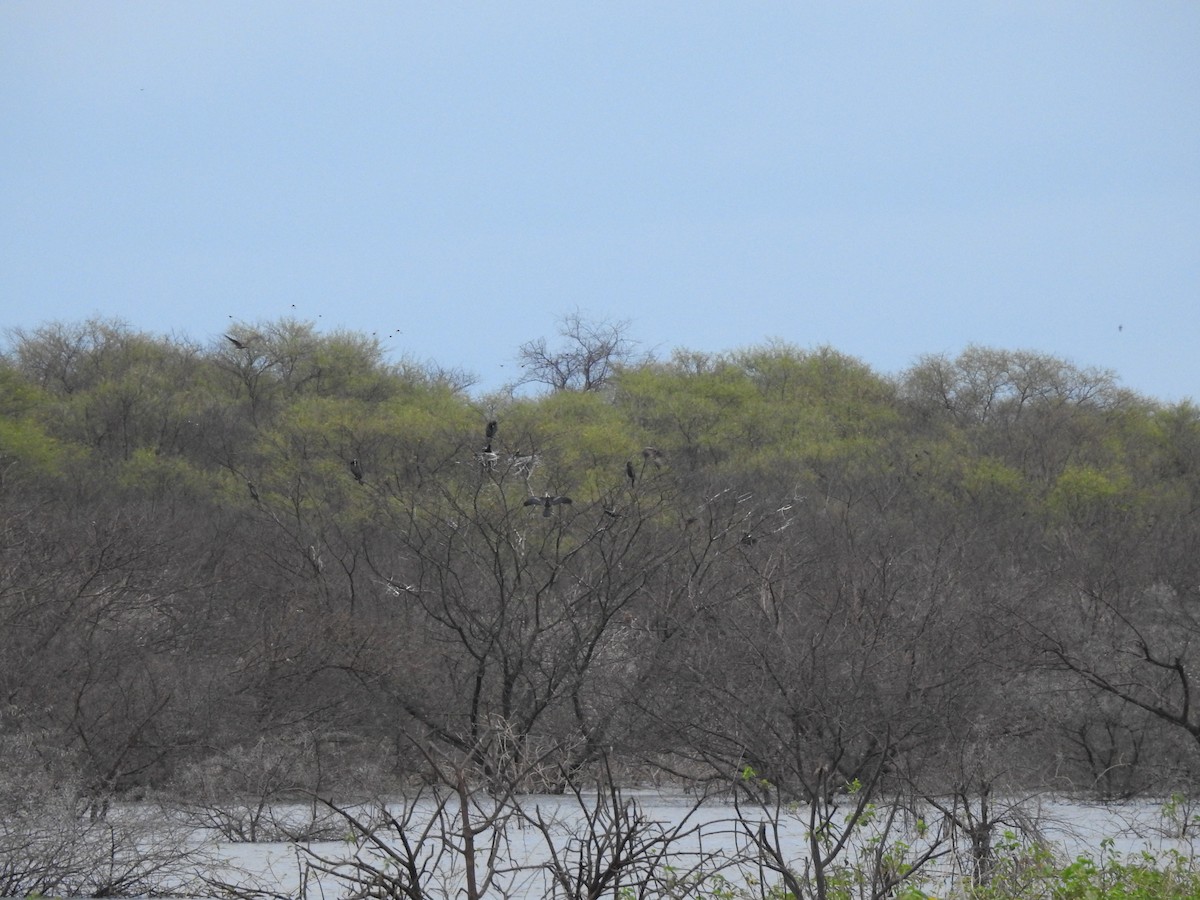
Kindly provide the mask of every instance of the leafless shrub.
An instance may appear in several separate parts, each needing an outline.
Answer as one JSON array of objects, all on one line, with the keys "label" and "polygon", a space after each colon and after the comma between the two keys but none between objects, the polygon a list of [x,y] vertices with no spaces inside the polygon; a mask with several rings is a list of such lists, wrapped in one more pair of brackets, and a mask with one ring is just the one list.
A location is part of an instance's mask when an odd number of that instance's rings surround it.
[{"label": "leafless shrub", "polygon": [[238,842],[268,842],[322,840],[341,835],[340,822],[326,807],[315,800],[311,788],[320,786],[319,764],[313,741],[269,741],[262,739],[253,745],[237,747],[191,766],[182,773],[178,785],[179,794],[188,799],[178,802],[177,809],[184,822],[193,827],[211,829],[227,840]]},{"label": "leafless shrub", "polygon": [[637,800],[629,797],[608,778],[599,784],[593,796],[574,787],[568,816],[563,816],[561,804],[554,807],[560,812],[548,817],[540,806],[522,809],[522,816],[535,827],[548,856],[544,865],[551,881],[548,897],[595,899],[604,896],[653,897],[692,896],[706,881],[718,873],[726,861],[720,854],[703,850],[702,825],[692,821],[702,802],[698,800],[670,824],[651,819]]},{"label": "leafless shrub", "polygon": [[77,780],[53,774],[25,741],[18,738],[0,741],[0,842],[0,896],[64,895],[69,896],[139,896],[168,893],[187,893],[197,882],[194,871],[207,857],[204,848],[187,843],[191,832],[163,821],[152,809],[113,807],[104,818],[87,814],[92,804],[86,800]]}]

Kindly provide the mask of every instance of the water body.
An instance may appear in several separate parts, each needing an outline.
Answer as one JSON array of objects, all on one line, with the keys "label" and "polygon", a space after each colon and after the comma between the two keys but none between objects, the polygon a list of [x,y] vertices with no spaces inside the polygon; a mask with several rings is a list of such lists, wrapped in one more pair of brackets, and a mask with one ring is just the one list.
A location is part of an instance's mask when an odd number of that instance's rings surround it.
[{"label": "water body", "polygon": [[[622,793],[640,833],[629,842],[647,857],[642,872],[670,867],[681,880],[697,869],[736,885],[771,883],[779,878],[753,859],[762,859],[757,842],[764,834],[795,871],[802,872],[808,859],[809,808],[763,809],[710,801],[700,804],[685,795],[644,791]],[[1100,858],[1103,842],[1111,842],[1103,852],[1133,855],[1145,851],[1159,856],[1171,850],[1194,856],[1193,835],[1181,826],[1190,813],[1184,808],[1164,816],[1164,801],[1100,804],[1065,798],[1033,797],[990,801],[996,843],[1028,844],[1037,839],[1065,861],[1083,855]],[[522,809],[542,827],[514,818],[476,835],[476,873],[481,879],[490,869],[496,873],[491,895],[524,898],[554,897],[554,869],[570,874],[614,849],[590,836],[613,824],[586,794],[583,807],[574,797],[530,796],[519,798]],[[365,869],[346,863],[357,858],[387,872],[389,851],[404,852],[394,829],[380,832],[389,848],[348,840],[295,843],[214,843],[212,867],[204,874],[213,881],[286,896],[339,897]],[[850,841],[844,859],[868,866],[874,837],[907,843],[911,855],[940,840],[945,852],[923,869],[926,884],[933,890],[965,877],[971,866],[968,836],[934,832],[935,812],[929,809],[924,837],[912,816],[889,819],[882,806]],[[415,805],[393,804],[388,810],[404,824],[414,859],[424,867],[427,880],[450,898],[466,884],[461,826],[443,840],[441,828],[425,833],[436,807],[423,800]],[[849,797],[831,821],[840,826],[852,805]],[[475,811],[478,826],[491,808],[483,798]],[[366,806],[354,809],[363,819],[373,814]]]}]

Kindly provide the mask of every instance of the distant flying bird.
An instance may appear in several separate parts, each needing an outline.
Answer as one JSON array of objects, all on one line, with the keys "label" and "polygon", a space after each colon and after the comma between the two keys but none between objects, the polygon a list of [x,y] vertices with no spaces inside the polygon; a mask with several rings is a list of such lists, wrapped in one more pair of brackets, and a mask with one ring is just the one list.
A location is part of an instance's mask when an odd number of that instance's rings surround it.
[{"label": "distant flying bird", "polygon": [[246,349],[247,345],[243,342],[235,338],[228,334],[226,334],[223,336],[237,348],[237,349],[242,350]]},{"label": "distant flying bird", "polygon": [[662,450],[652,447],[645,447],[642,451],[642,455],[644,460],[653,464],[656,468],[660,467],[661,461],[665,455]]},{"label": "distant flying bird", "polygon": [[364,474],[358,459],[356,458],[352,458],[349,463],[350,471],[357,482],[361,483],[363,480]]},{"label": "distant flying bird", "polygon": [[570,504],[573,502],[571,498],[564,496],[553,496],[548,492],[541,498],[531,497],[524,501],[524,506],[543,506],[542,517],[549,517],[551,514],[551,506],[559,504]]},{"label": "distant flying bird", "polygon": [[631,483],[631,487],[635,483],[636,479],[635,471],[632,462],[627,460],[625,467],[625,473]]}]

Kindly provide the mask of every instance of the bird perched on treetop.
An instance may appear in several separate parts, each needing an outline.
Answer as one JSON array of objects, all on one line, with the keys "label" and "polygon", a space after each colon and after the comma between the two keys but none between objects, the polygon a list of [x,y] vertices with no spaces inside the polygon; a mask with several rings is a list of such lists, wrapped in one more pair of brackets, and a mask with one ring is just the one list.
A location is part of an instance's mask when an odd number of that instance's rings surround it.
[{"label": "bird perched on treetop", "polygon": [[569,497],[563,496],[553,496],[548,492],[541,498],[531,497],[524,501],[524,506],[543,506],[542,517],[549,517],[551,514],[551,506],[559,504],[570,504],[574,501]]},{"label": "bird perched on treetop", "polygon": [[633,486],[634,482],[635,484],[636,478],[634,467],[631,461],[627,460],[625,467],[625,473]]},{"label": "bird perched on treetop", "polygon": [[350,470],[356,481],[360,483],[363,481],[364,474],[358,459],[356,458],[352,458],[349,463]]}]

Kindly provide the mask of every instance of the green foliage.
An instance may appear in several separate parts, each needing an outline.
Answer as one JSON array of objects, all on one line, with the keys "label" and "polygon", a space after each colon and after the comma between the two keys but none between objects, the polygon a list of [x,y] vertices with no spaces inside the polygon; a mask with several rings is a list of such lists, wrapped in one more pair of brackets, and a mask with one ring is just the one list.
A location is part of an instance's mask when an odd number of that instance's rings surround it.
[{"label": "green foliage", "polygon": [[45,427],[38,419],[39,414],[50,402],[46,393],[26,380],[17,369],[4,360],[0,360],[0,476],[11,472],[43,476],[60,474],[68,449],[63,443],[48,433]]},{"label": "green foliage", "polygon": [[1168,851],[1160,855],[1146,851],[1127,857],[1114,851],[1112,838],[1102,841],[1099,859],[1084,855],[1065,865],[1056,862],[1050,854],[1043,852],[1030,857],[1005,857],[1000,868],[988,884],[967,889],[962,895],[970,900],[1006,900],[1019,897],[1031,900],[1171,900],[1193,900],[1200,895],[1200,871],[1194,861],[1175,851]]},{"label": "green foliage", "polygon": [[63,445],[45,432],[40,425],[33,421],[3,417],[0,420],[0,470],[6,471],[14,464],[29,473],[52,475],[60,472],[65,452]]},{"label": "green foliage", "polygon": [[735,366],[720,358],[677,355],[669,365],[654,364],[621,373],[617,383],[617,404],[646,436],[645,443],[657,446],[692,469],[704,466],[719,466],[749,440],[752,446],[757,440],[745,434],[745,417],[748,409],[752,409],[756,396],[753,383]]},{"label": "green foliage", "polygon": [[1046,501],[1049,511],[1062,521],[1086,525],[1104,518],[1108,513],[1119,511],[1128,504],[1132,483],[1127,473],[1117,470],[1103,471],[1093,467],[1072,465],[1066,468],[1058,477]]},{"label": "green foliage", "polygon": [[971,462],[963,476],[962,485],[967,494],[976,501],[1002,507],[1014,507],[1022,505],[1029,498],[1030,486],[1019,470],[1005,462],[992,458],[985,457]]},{"label": "green foliage", "polygon": [[149,448],[142,448],[133,452],[129,459],[121,463],[116,473],[116,483],[129,491],[131,496],[139,494],[150,498],[171,497],[190,497],[194,499],[204,497],[214,486],[213,473],[206,473],[181,457],[160,454]]},{"label": "green foliage", "polygon": [[890,386],[859,362],[828,349],[808,353],[779,341],[765,346],[717,356],[677,352],[670,363],[649,365],[621,373],[615,402],[645,432],[647,442],[663,448],[693,469],[706,468],[732,473],[795,480],[797,464],[807,462],[818,468],[878,454],[885,439],[893,437],[897,419]]},{"label": "green foliage", "polygon": [[1164,803],[1161,809],[1161,816],[1165,833],[1174,838],[1181,839],[1186,838],[1200,830],[1200,814],[1197,810],[1197,799],[1181,792],[1174,792]]},{"label": "green foliage", "polygon": [[[191,610],[215,627],[160,635],[139,660],[155,677],[208,687],[162,693],[245,716],[230,729],[257,728],[274,703],[320,701],[314,716],[340,735],[420,727],[460,753],[492,738],[524,715],[520,739],[579,747],[585,761],[610,744],[656,759],[686,747],[686,758],[756,789],[800,795],[815,758],[840,759],[839,785],[869,770],[877,750],[866,736],[896,725],[913,766],[937,757],[947,724],[987,719],[994,696],[982,683],[1007,667],[1031,669],[1033,651],[1010,636],[1068,595],[1114,604],[1135,596],[1195,599],[1196,508],[1200,508],[1200,412],[1189,403],[1166,408],[1116,390],[1109,376],[1036,354],[973,348],[954,359],[928,357],[896,381],[831,348],[803,349],[779,340],[722,354],[677,350],[668,360],[599,359],[594,391],[570,389],[581,377],[539,397],[471,399],[457,374],[386,359],[376,338],[289,320],[235,325],[203,346],[99,320],[15,332],[0,365],[0,478],[13,527],[1,586],[12,657],[54,642],[25,624],[52,625],[57,598],[127,590],[139,597],[203,597]],[[197,568],[138,570],[130,534],[106,527],[137,519]],[[1006,701],[1010,733],[1037,727],[1048,747],[1061,718],[1025,694]],[[0,670],[0,687],[16,709],[71,710],[69,690],[52,699]],[[575,499],[548,518],[521,504],[546,490]],[[85,678],[94,659],[118,653],[96,632],[97,646],[70,647]],[[492,461],[480,459],[487,420],[499,420]],[[1156,648],[1157,676],[1170,677],[1173,652]],[[1139,722],[1113,729],[1162,746]],[[196,737],[163,736],[164,759]],[[1099,759],[1092,746],[1069,746],[1074,758]],[[1156,681],[1139,698],[1171,694]],[[349,703],[330,684],[364,696]],[[187,730],[185,714],[163,730]]]},{"label": "green foliage", "polygon": [[744,784],[753,786],[763,790],[770,790],[772,787],[770,780],[762,776],[755,770],[753,766],[746,764],[742,768],[739,774],[739,778]]},{"label": "green foliage", "polygon": [[557,391],[535,402],[523,401],[503,411],[504,421],[499,437],[499,446],[507,453],[538,454],[540,470],[531,473],[530,484],[563,483],[569,481],[572,492],[595,501],[624,486],[624,463],[630,459],[640,459],[641,446],[621,413],[601,393],[593,391]]}]

